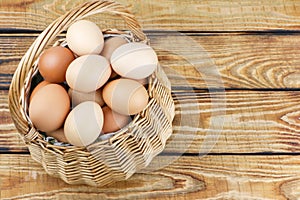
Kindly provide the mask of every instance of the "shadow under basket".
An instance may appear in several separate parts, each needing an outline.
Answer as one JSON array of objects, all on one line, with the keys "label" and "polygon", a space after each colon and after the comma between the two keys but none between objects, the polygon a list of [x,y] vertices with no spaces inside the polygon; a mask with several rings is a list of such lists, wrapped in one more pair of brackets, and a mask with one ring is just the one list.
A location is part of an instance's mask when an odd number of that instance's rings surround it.
[{"label": "shadow under basket", "polygon": [[42,52],[55,40],[54,46],[60,45],[64,45],[64,39],[58,41],[57,36],[68,28],[73,23],[89,16],[105,12],[122,17],[129,28],[127,32],[110,31],[104,32],[105,35],[112,33],[121,35],[125,33],[129,34],[132,42],[139,42],[148,43],[148,39],[142,31],[140,26],[132,14],[131,14],[121,5],[115,2],[109,1],[93,1],[82,4],[59,18],[49,25],[36,39],[21,60],[13,77],[9,92],[9,106],[12,117],[16,127],[28,147],[33,159],[40,163],[48,174],[60,178],[70,184],[85,184],[93,186],[102,186],[113,182],[127,179],[135,173],[144,168],[151,162],[154,157],[163,151],[167,140],[172,135],[172,123],[175,112],[174,102],[171,93],[171,88],[170,83],[166,75],[159,65],[155,72],[149,77],[148,92],[150,98],[147,107],[141,112],[133,117],[135,118],[124,128],[117,132],[110,134],[110,137],[99,139],[94,143],[86,147],[77,147],[70,145],[56,145],[46,140],[44,134],[37,131],[30,121],[28,114],[28,99],[30,94],[30,90],[35,84],[33,80],[38,71],[37,66],[37,61]]}]

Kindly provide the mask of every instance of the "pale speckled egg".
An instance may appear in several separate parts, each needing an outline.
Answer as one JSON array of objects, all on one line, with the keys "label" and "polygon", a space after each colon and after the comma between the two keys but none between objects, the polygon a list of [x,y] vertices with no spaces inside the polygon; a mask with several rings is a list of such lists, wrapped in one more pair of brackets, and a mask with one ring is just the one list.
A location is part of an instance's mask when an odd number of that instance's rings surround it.
[{"label": "pale speckled egg", "polygon": [[48,84],[38,90],[32,98],[29,107],[29,116],[34,126],[39,130],[45,132],[51,132],[55,130],[60,128],[63,124],[66,117],[69,112],[70,108],[70,101],[69,96],[65,89],[61,86],[57,84]]},{"label": "pale speckled egg", "polygon": [[90,21],[86,20],[79,20],[71,25],[68,29],[66,35],[66,40],[69,47],[73,52],[79,56],[90,54],[100,54],[103,48],[104,44],[104,38],[102,33],[99,27],[94,23]]},{"label": "pale speckled egg", "polygon": [[92,101],[86,101],[76,106],[71,112],[70,112],[65,121],[64,128],[64,132],[67,139],[69,143],[75,146],[87,146],[93,143],[97,139],[101,132],[103,125],[104,120],[103,115],[102,109],[101,109],[100,105]]},{"label": "pale speckled egg", "polygon": [[88,93],[96,90],[103,86],[109,78],[111,74],[111,68],[109,63],[107,59],[102,56],[98,55],[85,55],[75,59],[69,66],[66,72],[66,80],[68,85],[73,89],[82,92]]},{"label": "pale speckled egg", "polygon": [[93,101],[97,103],[101,106],[103,106],[105,104],[102,96],[102,89],[99,89],[95,91],[89,92],[91,93],[85,93],[74,90],[70,88],[68,91],[69,97],[70,95],[71,102],[71,106],[74,107],[83,102],[88,101]]},{"label": "pale speckled egg", "polygon": [[68,143],[68,142],[64,134],[64,130],[65,129],[61,128],[56,130],[55,131],[49,132],[46,133],[47,136],[52,137],[59,141],[60,142]]},{"label": "pale speckled egg", "polygon": [[40,73],[45,80],[52,83],[61,83],[65,81],[65,74],[67,69],[69,65],[75,58],[73,52],[72,52],[67,48],[60,46],[55,46],[57,47],[52,47],[44,51],[41,55],[38,62],[38,68]]},{"label": "pale speckled egg", "polygon": [[144,109],[147,106],[149,97],[147,91],[144,86],[139,83],[139,82],[129,79],[121,78],[122,79],[117,79],[107,83],[103,89],[103,98],[106,104],[114,111],[124,115],[133,115],[138,113]]},{"label": "pale speckled egg", "polygon": [[157,67],[158,63],[158,59],[156,54],[154,50],[149,46],[145,44],[141,43],[128,43],[119,47],[112,53],[110,61],[113,69],[118,74],[123,77],[134,79],[142,79],[147,77],[153,73]]},{"label": "pale speckled egg", "polygon": [[107,133],[114,132],[124,127],[131,121],[131,117],[127,115],[123,115],[113,111],[107,106],[106,106],[102,108],[104,116],[104,122],[102,130],[103,133]]}]

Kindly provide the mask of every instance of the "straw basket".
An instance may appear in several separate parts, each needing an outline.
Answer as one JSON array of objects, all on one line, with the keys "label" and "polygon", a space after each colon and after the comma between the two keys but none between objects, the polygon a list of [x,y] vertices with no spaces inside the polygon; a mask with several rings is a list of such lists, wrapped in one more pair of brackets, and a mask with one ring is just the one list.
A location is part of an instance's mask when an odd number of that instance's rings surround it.
[{"label": "straw basket", "polygon": [[[105,12],[122,17],[129,28],[132,40],[136,42],[148,42],[147,38],[141,30],[140,26],[132,14],[129,13],[124,7],[117,3],[109,1],[94,1],[85,3],[80,6],[73,9],[50,24],[36,39],[21,60],[17,68],[13,77],[9,92],[9,105],[12,117],[16,127],[28,147],[33,159],[40,163],[48,174],[60,178],[70,184],[85,184],[95,186],[101,186],[112,182],[126,179],[139,170],[146,167],[150,163],[153,158],[163,150],[167,140],[172,133],[172,121],[174,117],[174,103],[171,94],[171,88],[167,77],[159,66],[149,79],[148,92],[150,99],[146,108],[140,113],[136,115],[129,125],[107,138],[102,140],[98,140],[93,144],[86,147],[64,146],[55,145],[47,141],[42,133],[38,132],[32,124],[28,116],[28,98],[30,94],[30,88],[34,87],[34,77],[37,73],[37,60],[42,52],[50,44],[54,42],[54,45],[64,45],[64,39],[60,40],[57,39],[58,34],[65,30],[74,22],[89,16]],[[116,34],[123,34],[123,32],[107,31],[103,34],[112,33]]]}]

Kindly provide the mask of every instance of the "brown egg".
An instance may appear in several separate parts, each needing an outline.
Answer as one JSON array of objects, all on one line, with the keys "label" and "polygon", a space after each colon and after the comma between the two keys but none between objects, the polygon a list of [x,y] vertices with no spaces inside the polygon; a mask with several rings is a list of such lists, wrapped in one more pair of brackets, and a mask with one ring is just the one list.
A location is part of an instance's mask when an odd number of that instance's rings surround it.
[{"label": "brown egg", "polygon": [[101,55],[108,59],[109,61],[114,50],[121,46],[122,45],[127,43],[127,42],[124,38],[120,37],[111,37],[105,40],[103,49],[100,55]]},{"label": "brown egg", "polygon": [[133,115],[138,113],[144,109],[147,106],[149,97],[147,91],[144,86],[138,82],[130,79],[126,79],[122,78],[121,79],[117,79],[110,82],[103,88],[103,98],[106,104],[114,111],[124,115]]},{"label": "brown egg", "polygon": [[102,89],[97,89],[99,90],[88,93],[85,93],[74,90],[70,88],[68,92],[69,96],[71,100],[72,107],[74,107],[83,102],[88,101],[93,101],[97,103],[101,106],[103,106],[105,104],[103,99],[102,96]]},{"label": "brown egg", "polygon": [[102,108],[102,109],[104,117],[104,122],[102,130],[103,133],[107,133],[114,132],[122,128],[127,125],[130,121],[131,120],[130,116],[117,113],[113,111],[107,106],[106,106]]},{"label": "brown egg", "polygon": [[49,84],[39,89],[33,97],[30,103],[29,108],[29,116],[34,126],[39,130],[45,132],[51,132],[58,129],[62,126],[70,108],[70,101],[69,96],[65,89],[61,86],[57,84]]},{"label": "brown egg", "polygon": [[43,81],[39,83],[33,90],[31,94],[29,102],[30,101],[31,101],[36,92],[41,88],[49,84],[51,84],[47,81]]},{"label": "brown egg", "polygon": [[62,128],[59,129],[51,132],[47,132],[46,135],[54,138],[60,142],[68,143],[68,142],[64,134],[64,129]]},{"label": "brown egg", "polygon": [[65,81],[65,74],[68,67],[71,62],[75,59],[73,53],[68,49],[64,47],[58,46],[54,47],[52,47],[43,52],[38,62],[38,67],[41,74],[46,81],[53,83],[60,83]]}]

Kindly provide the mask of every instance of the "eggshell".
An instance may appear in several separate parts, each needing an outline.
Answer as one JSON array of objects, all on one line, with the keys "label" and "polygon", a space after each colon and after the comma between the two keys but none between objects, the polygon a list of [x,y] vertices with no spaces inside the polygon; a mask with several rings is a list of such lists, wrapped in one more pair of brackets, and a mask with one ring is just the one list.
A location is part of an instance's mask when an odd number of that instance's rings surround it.
[{"label": "eggshell", "polygon": [[57,84],[49,84],[39,89],[33,97],[30,103],[29,108],[29,116],[34,126],[39,130],[45,132],[51,132],[61,127],[62,126],[70,108],[70,100],[68,94],[65,89],[61,86]]},{"label": "eggshell", "polygon": [[92,143],[97,139],[101,132],[103,125],[103,113],[100,105],[91,101],[87,101],[82,103],[77,106],[70,112],[65,121],[64,129],[65,135],[69,143],[75,146],[87,146]]},{"label": "eggshell", "polygon": [[59,129],[51,132],[47,132],[46,135],[50,137],[52,137],[59,141],[60,142],[68,143],[68,142],[64,134],[64,129],[62,128]]},{"label": "eggshell", "polygon": [[[102,51],[100,55],[104,56],[106,58],[110,61],[111,56],[114,50],[121,46],[122,45],[128,43],[126,42],[128,41],[121,37],[110,37],[104,41],[104,46]],[[113,79],[117,77],[118,75],[116,72],[112,71],[110,78],[111,79]]]},{"label": "eggshell", "polygon": [[119,47],[113,52],[110,60],[113,70],[117,73],[123,77],[135,79],[142,79],[147,77],[152,74],[155,70],[158,64],[158,59],[156,54],[154,50],[149,46],[145,44],[141,43],[128,43]]},{"label": "eggshell", "polygon": [[103,98],[106,104],[114,111],[124,115],[133,115],[138,113],[144,109],[147,106],[149,97],[148,96],[147,90],[141,84],[136,81],[128,79],[120,78],[122,79],[117,79],[112,81],[105,85],[103,89]]},{"label": "eggshell", "polygon": [[57,47],[52,47],[43,52],[40,57],[38,63],[38,68],[40,72],[40,73],[46,81],[54,83],[60,83],[65,81],[65,74],[67,69],[69,65],[75,58],[72,52],[68,49],[64,47],[60,46],[55,46]]},{"label": "eggshell", "polygon": [[30,103],[33,97],[39,89],[49,84],[51,84],[47,81],[43,81],[41,82],[37,85],[36,86],[33,90],[30,96],[30,101],[29,99]]},{"label": "eggshell", "polygon": [[72,107],[74,107],[83,102],[88,101],[94,101],[100,105],[101,106],[103,106],[105,104],[103,99],[102,96],[102,89],[97,89],[99,90],[88,93],[85,93],[74,90],[70,88],[68,92],[69,96],[70,96],[71,102]]},{"label": "eggshell", "polygon": [[104,116],[104,124],[102,130],[103,133],[107,133],[114,132],[122,128],[127,125],[130,121],[131,120],[130,116],[126,115],[123,115],[113,111],[107,106],[106,106],[102,108]]},{"label": "eggshell", "polygon": [[105,40],[103,49],[100,55],[101,55],[108,59],[109,61],[114,50],[121,46],[122,45],[127,43],[127,42],[124,38],[120,37],[111,37]]},{"label": "eggshell", "polygon": [[90,21],[86,20],[80,20],[74,23],[68,28],[66,36],[66,40],[69,47],[74,53],[80,56],[90,54],[100,54],[103,48],[104,42],[104,38],[102,33],[99,27],[94,23]]},{"label": "eggshell", "polygon": [[142,79],[134,80],[145,86],[146,85],[148,84],[148,78],[146,78]]},{"label": "eggshell", "polygon": [[102,56],[98,55],[85,55],[75,59],[69,66],[66,73],[66,80],[69,86],[73,89],[82,92],[88,93],[94,91],[98,89],[103,85],[104,85],[109,78],[111,74],[111,68],[107,59]]}]

